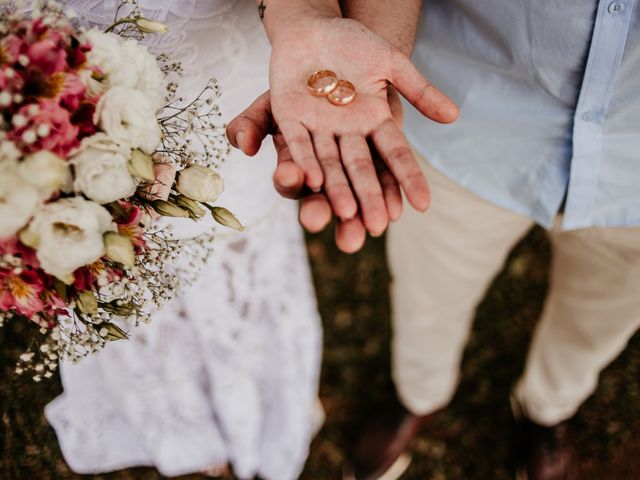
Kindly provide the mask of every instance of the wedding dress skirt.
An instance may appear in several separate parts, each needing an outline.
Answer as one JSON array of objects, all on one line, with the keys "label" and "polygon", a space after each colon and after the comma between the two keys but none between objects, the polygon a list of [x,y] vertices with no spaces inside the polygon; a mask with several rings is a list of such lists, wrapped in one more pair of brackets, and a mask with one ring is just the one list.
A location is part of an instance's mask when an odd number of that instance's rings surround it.
[{"label": "wedding dress skirt", "polygon": [[[65,460],[76,473],[99,473],[135,466],[154,466],[165,476],[175,476],[231,464],[237,476],[247,480],[257,474],[268,480],[297,479],[306,458],[313,431],[312,420],[317,391],[321,346],[321,332],[302,234],[296,219],[296,205],[277,196],[270,181],[276,160],[272,146],[265,144],[262,153],[250,159],[235,151],[222,168],[227,190],[217,203],[233,210],[248,228],[241,234],[219,228],[213,256],[198,282],[155,316],[151,324],[132,330],[132,340],[110,343],[105,350],[74,365],[65,364],[60,368],[65,392],[47,406],[45,415],[56,431]],[[245,0],[150,0],[141,2],[146,16],[169,24],[169,34],[147,36],[150,43],[160,51],[168,51],[183,64],[185,74],[180,83],[185,99],[196,95],[211,75],[219,80],[223,94],[219,102],[226,122],[267,89],[269,48],[253,2]],[[116,1],[83,1],[68,2],[82,18],[101,25],[112,22]],[[214,227],[212,223],[182,224],[177,233],[188,235]]]}]

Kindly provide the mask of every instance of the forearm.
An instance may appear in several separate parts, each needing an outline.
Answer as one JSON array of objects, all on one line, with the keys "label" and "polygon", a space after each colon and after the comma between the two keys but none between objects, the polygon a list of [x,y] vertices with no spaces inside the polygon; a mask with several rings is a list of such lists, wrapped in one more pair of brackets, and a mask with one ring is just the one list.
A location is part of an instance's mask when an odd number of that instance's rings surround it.
[{"label": "forearm", "polygon": [[421,8],[422,0],[340,0],[340,5],[344,16],[358,21],[401,50],[409,56],[413,49]]},{"label": "forearm", "polygon": [[311,17],[325,17],[329,18],[342,16],[338,0],[256,0],[256,4],[261,18],[268,36],[272,43],[277,36],[279,32],[287,27],[295,26],[298,21]]}]

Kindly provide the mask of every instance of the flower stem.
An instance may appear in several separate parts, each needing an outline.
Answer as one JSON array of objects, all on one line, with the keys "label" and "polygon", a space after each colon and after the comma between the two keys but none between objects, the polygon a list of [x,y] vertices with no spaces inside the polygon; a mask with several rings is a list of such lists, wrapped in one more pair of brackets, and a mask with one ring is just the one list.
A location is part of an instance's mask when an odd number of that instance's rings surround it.
[{"label": "flower stem", "polygon": [[104,33],[109,33],[113,31],[116,27],[122,24],[131,23],[135,23],[136,21],[135,19],[125,18],[118,20],[107,28]]}]

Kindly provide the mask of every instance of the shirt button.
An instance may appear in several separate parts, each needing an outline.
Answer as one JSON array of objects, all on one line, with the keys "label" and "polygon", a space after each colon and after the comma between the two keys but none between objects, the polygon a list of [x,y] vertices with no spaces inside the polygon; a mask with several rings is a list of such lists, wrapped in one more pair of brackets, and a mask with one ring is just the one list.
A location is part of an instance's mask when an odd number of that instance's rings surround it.
[{"label": "shirt button", "polygon": [[604,120],[604,109],[595,109],[584,112],[580,117],[584,122],[588,122],[596,124],[601,124]]},{"label": "shirt button", "polygon": [[610,15],[615,16],[619,15],[623,13],[625,9],[625,3],[619,0],[615,0],[608,4],[608,11]]}]

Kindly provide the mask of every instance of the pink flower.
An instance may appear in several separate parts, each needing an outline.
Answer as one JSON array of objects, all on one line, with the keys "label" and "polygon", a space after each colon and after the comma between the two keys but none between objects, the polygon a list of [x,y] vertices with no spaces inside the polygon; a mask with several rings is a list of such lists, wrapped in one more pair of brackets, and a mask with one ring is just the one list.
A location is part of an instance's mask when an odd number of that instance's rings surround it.
[{"label": "pink flower", "polygon": [[24,25],[26,32],[25,36],[29,43],[33,43],[44,36],[49,30],[49,26],[46,25],[42,18],[37,18],[33,20],[27,19],[24,21]]},{"label": "pink flower", "polygon": [[67,60],[67,50],[70,49],[72,30],[67,26],[60,26],[52,29],[40,19],[36,19],[25,24],[25,40],[28,45],[24,53],[27,57],[29,61],[29,69],[36,69],[46,75],[67,71],[69,67]]},{"label": "pink flower", "polygon": [[6,254],[19,257],[21,258],[21,265],[35,269],[40,268],[39,262],[37,258],[35,250],[22,244],[16,236],[0,241],[0,257]]},{"label": "pink flower", "polygon": [[49,318],[49,327],[52,327],[56,315],[61,315],[68,314],[68,306],[54,289],[44,289],[41,296],[45,307],[43,308],[45,316]]},{"label": "pink flower", "polygon": [[78,75],[68,73],[64,75],[64,79],[62,84],[62,88],[59,96],[61,105],[70,111],[76,111],[85,97],[86,88]]},{"label": "pink flower", "polygon": [[[71,123],[71,113],[58,105],[54,100],[41,100],[36,104],[24,105],[13,118],[14,130],[9,133],[9,138],[15,141],[20,149],[25,153],[29,153],[42,150],[48,150],[63,158],[67,157],[70,151],[79,145],[78,134],[80,129]],[[16,115],[20,115],[21,120],[16,122]]]},{"label": "pink flower", "polygon": [[54,73],[66,71],[67,67],[67,55],[64,43],[56,39],[57,35],[49,35],[43,39],[34,43],[29,46],[26,54],[29,59],[29,66],[37,68],[45,74],[50,75]]},{"label": "pink flower", "polygon": [[[130,238],[133,243],[136,247],[144,247],[146,243],[144,239],[145,228],[141,223],[143,216],[143,212],[139,207],[131,206],[127,211],[126,217],[116,220],[119,233]],[[126,202],[120,202],[121,205]]]},{"label": "pink flower", "polygon": [[40,312],[44,307],[44,303],[40,296],[44,289],[43,281],[36,272],[32,270],[24,270],[16,272],[6,269],[0,269],[0,309],[7,311],[13,310],[26,317],[30,318]]},{"label": "pink flower", "polygon": [[84,267],[77,269],[74,273],[74,282],[73,286],[77,291],[86,290],[94,290],[98,285],[98,278],[102,276],[106,279],[108,283],[112,282],[113,280],[122,278],[122,273],[107,265],[103,260],[99,260]]},{"label": "pink flower", "polygon": [[19,74],[16,70],[9,66],[6,65],[0,68],[0,91],[9,91],[11,94],[21,92],[24,86],[24,80],[21,74]]},{"label": "pink flower", "polygon": [[26,44],[23,39],[11,33],[0,40],[0,57],[4,59],[6,64],[10,65],[16,63],[20,54],[22,54],[26,49]]}]

